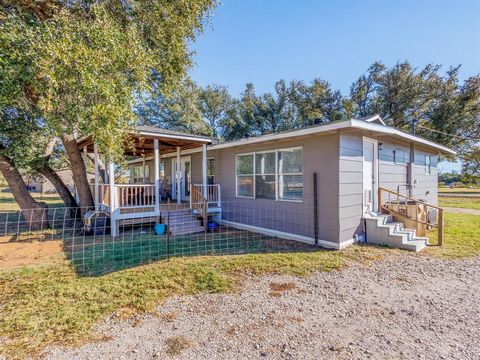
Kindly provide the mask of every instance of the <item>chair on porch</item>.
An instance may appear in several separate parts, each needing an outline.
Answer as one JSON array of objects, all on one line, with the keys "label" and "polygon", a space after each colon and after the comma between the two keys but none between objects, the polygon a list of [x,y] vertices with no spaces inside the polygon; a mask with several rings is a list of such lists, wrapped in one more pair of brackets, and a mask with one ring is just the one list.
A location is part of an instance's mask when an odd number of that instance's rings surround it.
[{"label": "chair on porch", "polygon": [[172,185],[169,179],[167,178],[165,178],[161,181],[160,186],[160,194],[162,199],[168,200],[172,200]]}]

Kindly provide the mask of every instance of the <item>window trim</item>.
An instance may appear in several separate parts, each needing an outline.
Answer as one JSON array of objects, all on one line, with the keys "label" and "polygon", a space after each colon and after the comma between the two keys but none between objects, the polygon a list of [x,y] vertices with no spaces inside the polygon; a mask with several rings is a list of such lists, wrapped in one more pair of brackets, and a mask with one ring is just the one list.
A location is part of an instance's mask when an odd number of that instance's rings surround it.
[{"label": "window trim", "polygon": [[[275,153],[275,199],[257,198],[259,200],[285,202],[304,203],[304,192],[303,190],[301,199],[283,199],[279,197],[279,178],[278,153],[280,151],[285,151],[302,150],[302,174],[301,172],[303,189],[304,191],[305,178],[304,166],[303,157],[304,153],[303,150],[303,146],[293,146],[295,147],[279,148],[271,150],[263,150],[251,152],[244,153],[240,153],[235,155],[235,189],[236,197],[257,200],[256,195],[256,153]],[[238,158],[241,156],[245,156],[248,155],[253,155],[253,174],[246,174],[245,176],[253,176],[253,197],[248,196],[238,195],[238,177],[237,170]],[[299,176],[301,173],[282,173],[282,175],[294,175]]]},{"label": "window trim", "polygon": [[[304,186],[305,182],[304,169],[303,154],[304,156],[303,147],[304,146],[295,146],[297,147],[293,147],[278,149],[276,150],[277,156],[276,154],[277,161],[276,163],[278,168],[278,151],[285,151],[302,150],[302,173],[301,171],[303,189],[302,190],[302,198],[300,199],[283,199],[279,197],[279,187],[278,185],[277,187],[277,197],[276,201],[290,202],[303,203],[304,199]],[[296,176],[300,175],[300,173],[282,173],[282,175],[289,175]],[[280,175],[279,170],[277,167],[277,186],[278,184],[279,176]]]},{"label": "window trim", "polygon": [[[208,177],[213,177],[213,184],[217,184],[215,182],[216,175],[215,174],[215,157],[208,157],[207,160],[207,184],[208,182]],[[214,168],[213,175],[208,175],[208,162],[211,160],[213,160],[214,164]]]},{"label": "window trim", "polygon": [[[425,175],[431,175],[432,171],[431,172],[432,164],[431,160],[431,155],[427,154],[425,154],[425,166],[424,164],[425,171]],[[427,157],[428,159],[428,164],[427,161]]]},{"label": "window trim", "polygon": [[[236,197],[241,198],[255,199],[255,164],[255,152],[250,152],[248,153],[236,154],[235,157],[235,179]],[[244,176],[252,176],[253,180],[253,193],[252,191],[253,197],[241,195],[238,194],[238,178],[239,174],[237,172],[238,167],[237,166],[238,162],[238,158],[241,156],[246,156],[248,155],[252,155],[253,161],[253,166],[252,168],[253,172],[251,175],[249,174],[245,174]]]}]

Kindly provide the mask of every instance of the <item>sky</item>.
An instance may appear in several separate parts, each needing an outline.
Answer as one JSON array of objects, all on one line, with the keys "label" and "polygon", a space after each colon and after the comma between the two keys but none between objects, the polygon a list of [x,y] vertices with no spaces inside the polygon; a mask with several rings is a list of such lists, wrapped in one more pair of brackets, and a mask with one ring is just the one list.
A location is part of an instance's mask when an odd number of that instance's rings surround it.
[{"label": "sky", "polygon": [[[214,13],[204,32],[191,47],[195,54],[193,58],[195,64],[189,74],[199,85],[218,84],[227,86],[232,95],[237,96],[244,90],[246,83],[251,82],[259,93],[272,91],[274,83],[280,79],[288,81],[295,79],[308,82],[317,77],[327,81],[336,89],[347,95],[351,84],[375,61],[380,61],[389,66],[407,60],[416,67],[420,68],[430,63],[441,64],[445,70],[450,66],[462,65],[460,77],[464,79],[480,73],[480,0],[301,0],[223,0]],[[458,169],[459,165],[443,165],[447,166],[444,171]]]}]

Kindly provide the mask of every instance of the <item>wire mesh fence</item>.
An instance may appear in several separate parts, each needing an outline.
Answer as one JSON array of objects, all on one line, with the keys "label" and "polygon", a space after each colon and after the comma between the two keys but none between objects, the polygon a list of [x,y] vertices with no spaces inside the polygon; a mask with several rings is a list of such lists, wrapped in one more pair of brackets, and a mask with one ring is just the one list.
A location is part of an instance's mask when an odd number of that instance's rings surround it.
[{"label": "wire mesh fence", "polygon": [[[303,242],[289,239],[285,234],[293,234],[298,239],[312,239],[314,235],[313,207],[300,203],[285,203],[262,201],[233,201],[222,203],[221,208],[210,208],[206,219],[202,218],[187,204],[161,204],[159,213],[145,207],[128,207],[117,209],[112,215],[106,209],[95,212],[90,209],[66,208],[42,208],[23,211],[0,211],[0,243],[40,241],[61,241],[66,257],[80,275],[98,275],[159,260],[164,260],[174,257],[241,254],[269,252],[300,251],[313,251],[314,247]],[[112,229],[116,235],[112,237]]]}]

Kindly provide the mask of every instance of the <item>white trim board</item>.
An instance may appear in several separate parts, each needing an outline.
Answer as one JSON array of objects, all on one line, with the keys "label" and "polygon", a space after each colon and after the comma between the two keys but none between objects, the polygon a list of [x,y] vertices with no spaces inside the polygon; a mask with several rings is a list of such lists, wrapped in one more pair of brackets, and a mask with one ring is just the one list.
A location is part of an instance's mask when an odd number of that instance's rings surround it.
[{"label": "white trim board", "polygon": [[375,132],[382,134],[393,135],[418,143],[431,147],[443,152],[455,155],[456,152],[444,146],[417,136],[399,130],[392,127],[386,126],[380,124],[361,120],[351,119],[318,126],[280,133],[266,135],[255,137],[219,144],[209,146],[209,150],[214,150],[238,146],[265,142],[269,141],[296,137],[351,128]]},{"label": "white trim board", "polygon": [[[290,233],[274,230],[241,223],[225,220],[222,219],[220,223],[230,226],[243,230],[246,230],[270,236],[275,236],[284,239],[297,241],[308,244],[313,245],[315,244],[315,239],[311,237]],[[318,244],[323,247],[330,249],[335,249],[339,250],[344,248],[354,243],[354,239],[350,239],[339,243],[318,239]]]}]

